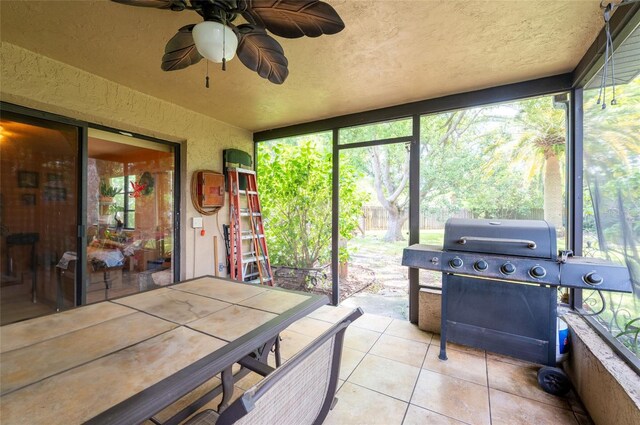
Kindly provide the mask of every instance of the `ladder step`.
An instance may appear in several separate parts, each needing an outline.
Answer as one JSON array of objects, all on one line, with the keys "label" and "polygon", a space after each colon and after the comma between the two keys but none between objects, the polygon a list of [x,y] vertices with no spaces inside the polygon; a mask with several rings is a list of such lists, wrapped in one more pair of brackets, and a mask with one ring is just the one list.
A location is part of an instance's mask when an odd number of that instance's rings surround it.
[{"label": "ladder step", "polygon": [[263,261],[268,258],[264,257],[266,256],[261,256],[255,257],[257,256],[253,256],[251,257],[243,258],[242,261],[243,263],[247,263],[259,261]]},{"label": "ladder step", "polygon": [[[254,279],[249,281],[245,281],[245,283],[250,283],[257,284],[261,283],[260,279],[258,278],[259,279]],[[270,282],[271,280],[271,278],[267,278],[263,279],[263,282]]]},{"label": "ladder step", "polygon": [[240,215],[240,216],[245,217],[252,216],[256,217],[260,217],[261,215],[261,213],[259,213],[255,212],[251,214],[247,211],[245,212],[244,213],[242,209]]},{"label": "ladder step", "polygon": [[257,276],[260,274],[257,272],[253,272],[255,273],[250,273],[245,275],[244,277],[247,278]]},{"label": "ladder step", "polygon": [[262,234],[260,234],[255,236],[251,235],[246,235],[241,237],[242,240],[249,240],[257,238],[262,238],[266,237]]},{"label": "ladder step", "polygon": [[256,173],[255,171],[247,169],[239,168],[228,168],[228,171],[231,172],[236,172],[239,174],[248,174],[255,175]]},{"label": "ladder step", "polygon": [[252,195],[258,195],[258,192],[256,191],[251,191],[239,190],[239,194],[247,195],[245,194]]}]

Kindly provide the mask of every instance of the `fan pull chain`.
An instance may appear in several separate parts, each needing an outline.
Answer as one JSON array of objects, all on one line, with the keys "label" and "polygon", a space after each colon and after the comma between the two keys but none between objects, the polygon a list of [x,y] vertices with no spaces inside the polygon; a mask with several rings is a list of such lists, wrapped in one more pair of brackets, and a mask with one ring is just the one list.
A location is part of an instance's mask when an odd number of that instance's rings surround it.
[{"label": "fan pull chain", "polygon": [[206,71],[205,86],[208,90],[209,86],[209,62],[210,61],[206,60]]},{"label": "fan pull chain", "polygon": [[224,26],[223,31],[223,51],[222,66],[222,70],[226,72],[226,23],[227,25],[226,13],[224,14],[223,23]]},{"label": "fan pull chain", "polygon": [[607,33],[611,54],[610,60],[611,62],[611,74],[612,92],[612,96],[611,105],[613,106],[617,105],[616,94],[615,70],[615,66],[612,37],[609,28],[609,22],[607,22]]}]

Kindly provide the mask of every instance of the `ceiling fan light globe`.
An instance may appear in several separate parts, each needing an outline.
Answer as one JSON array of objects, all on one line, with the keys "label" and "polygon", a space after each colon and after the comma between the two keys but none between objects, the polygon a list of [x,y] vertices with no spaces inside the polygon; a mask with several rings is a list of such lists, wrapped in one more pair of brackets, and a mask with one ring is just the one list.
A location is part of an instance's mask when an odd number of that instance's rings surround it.
[{"label": "ceiling fan light globe", "polygon": [[231,28],[218,22],[210,21],[205,21],[195,25],[192,31],[193,38],[197,49],[200,54],[207,59],[214,62],[221,63],[223,58],[224,51],[224,58],[228,61],[232,59],[235,55],[238,43],[237,37]]}]

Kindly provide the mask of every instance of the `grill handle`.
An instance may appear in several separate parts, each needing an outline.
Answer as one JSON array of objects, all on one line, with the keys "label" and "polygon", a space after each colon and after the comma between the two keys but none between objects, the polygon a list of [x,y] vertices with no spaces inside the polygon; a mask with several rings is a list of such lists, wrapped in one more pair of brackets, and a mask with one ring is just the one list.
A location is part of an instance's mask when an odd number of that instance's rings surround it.
[{"label": "grill handle", "polygon": [[493,238],[481,237],[475,237],[465,236],[460,238],[457,242],[462,245],[466,244],[468,242],[482,242],[493,243],[516,244],[522,244],[526,245],[530,249],[535,250],[537,246],[535,242],[530,240],[516,239]]}]

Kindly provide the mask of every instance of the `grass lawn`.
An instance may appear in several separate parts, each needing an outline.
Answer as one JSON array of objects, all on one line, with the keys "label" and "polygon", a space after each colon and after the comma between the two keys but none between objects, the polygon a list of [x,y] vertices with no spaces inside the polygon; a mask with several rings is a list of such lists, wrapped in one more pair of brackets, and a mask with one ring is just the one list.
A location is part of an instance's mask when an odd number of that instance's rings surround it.
[{"label": "grass lawn", "polygon": [[[372,251],[384,255],[402,255],[402,250],[408,246],[408,234],[405,235],[405,241],[387,242],[383,240],[386,230],[370,230],[366,232],[365,236],[357,235],[348,242],[348,246],[350,253],[354,254],[364,251]],[[442,246],[444,235],[444,229],[436,229],[432,230],[420,230],[420,243],[430,245]]]}]

